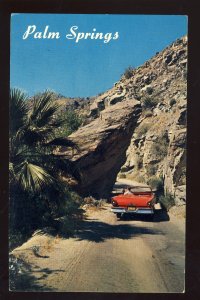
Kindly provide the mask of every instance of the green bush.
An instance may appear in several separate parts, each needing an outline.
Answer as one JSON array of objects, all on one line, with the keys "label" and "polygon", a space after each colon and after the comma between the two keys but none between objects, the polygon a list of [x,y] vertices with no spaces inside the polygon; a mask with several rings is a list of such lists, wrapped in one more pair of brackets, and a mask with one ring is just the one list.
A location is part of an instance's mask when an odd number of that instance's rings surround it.
[{"label": "green bush", "polygon": [[59,117],[59,118],[63,120],[63,124],[59,129],[57,132],[57,136],[58,135],[61,137],[66,137],[73,133],[75,131],[83,124],[84,120],[84,118],[83,117],[78,115],[74,110],[70,108],[64,112],[62,112]]},{"label": "green bush", "polygon": [[176,104],[176,100],[174,99],[175,98],[171,99],[169,103],[171,107]]},{"label": "green bush", "polygon": [[134,68],[130,66],[125,70],[124,75],[126,79],[128,79],[132,77],[133,75]]},{"label": "green bush", "polygon": [[143,108],[144,109],[150,109],[156,106],[159,102],[160,101],[156,98],[152,96],[151,97],[149,96],[145,96],[147,97],[143,97],[141,100]]},{"label": "green bush", "polygon": [[159,201],[165,210],[166,209],[168,212],[170,208],[175,205],[175,201],[174,196],[168,193],[164,194],[166,195],[162,195],[159,197]]}]

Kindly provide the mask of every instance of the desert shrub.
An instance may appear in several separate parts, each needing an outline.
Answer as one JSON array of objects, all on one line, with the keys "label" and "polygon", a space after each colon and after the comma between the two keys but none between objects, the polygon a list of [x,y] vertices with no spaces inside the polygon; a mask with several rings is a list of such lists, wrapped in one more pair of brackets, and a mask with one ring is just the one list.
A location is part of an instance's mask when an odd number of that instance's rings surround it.
[{"label": "desert shrub", "polygon": [[126,69],[124,73],[125,78],[128,79],[132,77],[134,68],[130,66],[127,68]]},{"label": "desert shrub", "polygon": [[146,168],[147,172],[148,175],[151,176],[155,175],[156,174],[156,170],[157,170],[156,166],[154,165],[149,164]]},{"label": "desert shrub", "polygon": [[169,211],[170,208],[175,205],[175,200],[173,195],[169,193],[164,194],[166,195],[162,195],[159,197],[159,201],[164,209],[167,211]]},{"label": "desert shrub", "polygon": [[165,134],[163,135],[157,139],[158,140],[154,142],[151,149],[152,154],[157,156],[159,159],[163,159],[167,154],[169,142],[167,134]]},{"label": "desert shrub", "polygon": [[141,95],[138,95],[136,92],[135,97],[136,100],[141,100]]},{"label": "desert shrub", "polygon": [[151,117],[153,114],[151,110],[147,110],[145,111],[144,112],[144,116],[147,117]]},{"label": "desert shrub", "polygon": [[63,218],[63,216],[66,220],[69,219],[69,220],[76,219],[80,219],[83,212],[81,208],[80,207],[83,203],[83,198],[82,198],[76,193],[72,191],[71,191],[66,187],[64,191],[65,192],[61,194],[60,204],[56,211],[55,212],[55,216],[58,218]]},{"label": "desert shrub", "polygon": [[153,88],[149,86],[146,88],[146,93],[148,94],[152,94],[153,92]]},{"label": "desert shrub", "polygon": [[[76,228],[79,221],[83,219],[83,214],[84,212],[81,206],[84,202],[83,198],[81,198],[77,193],[67,190],[69,191],[66,190],[65,194],[65,198],[63,199],[62,200],[61,204],[57,213],[57,216],[55,224],[55,230],[56,228],[58,234],[64,235],[67,236],[73,234]],[[54,222],[49,225],[54,225]]]},{"label": "desert shrub", "polygon": [[121,172],[126,172],[127,171],[127,167],[126,166],[122,166],[124,167],[121,167]]},{"label": "desert shrub", "polygon": [[59,115],[59,118],[63,120],[63,122],[62,126],[58,129],[57,134],[58,135],[61,137],[66,137],[68,136],[75,131],[82,125],[84,121],[84,117],[83,116],[79,116],[73,109],[70,108],[63,112]]},{"label": "desert shrub", "polygon": [[163,192],[164,186],[163,179],[156,176],[153,176],[149,178],[147,182],[150,186],[152,189],[158,191],[156,192],[161,194]]},{"label": "desert shrub", "polygon": [[137,138],[139,138],[146,134],[150,127],[150,124],[148,123],[141,123],[140,125],[136,130]]},{"label": "desert shrub", "polygon": [[91,196],[87,196],[89,197],[85,197],[83,200],[84,206],[86,203],[87,207],[97,207],[99,208],[105,205],[106,201],[107,203],[106,199],[102,199],[98,200]]},{"label": "desert shrub", "polygon": [[98,200],[99,205],[98,203],[99,207],[102,207],[103,206],[109,201],[106,199],[102,199]]},{"label": "desert shrub", "polygon": [[126,174],[122,173],[119,173],[118,177],[124,179],[122,178],[126,178]]},{"label": "desert shrub", "polygon": [[87,196],[89,197],[85,197],[83,200],[84,204],[92,204],[96,201],[95,200],[92,196]]},{"label": "desert shrub", "polygon": [[156,98],[152,96],[151,97],[149,96],[145,96],[147,97],[143,97],[141,100],[143,108],[144,109],[150,109],[154,107],[158,104],[159,100]]},{"label": "desert shrub", "polygon": [[90,196],[87,196],[89,197],[85,197],[83,201],[84,201],[84,204],[87,204],[89,206],[95,206],[93,207],[101,206],[101,204],[100,200],[96,200],[94,197]]},{"label": "desert shrub", "polygon": [[172,106],[175,104],[176,104],[176,100],[173,98],[172,98],[169,103],[171,107]]}]

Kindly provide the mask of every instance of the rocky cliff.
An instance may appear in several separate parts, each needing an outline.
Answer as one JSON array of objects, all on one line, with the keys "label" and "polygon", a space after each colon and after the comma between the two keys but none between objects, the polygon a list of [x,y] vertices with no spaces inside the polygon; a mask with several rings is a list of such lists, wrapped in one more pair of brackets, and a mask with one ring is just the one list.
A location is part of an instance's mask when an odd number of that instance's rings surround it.
[{"label": "rocky cliff", "polygon": [[120,176],[156,184],[161,177],[164,181],[164,187],[165,191],[174,196],[177,205],[184,203],[186,198],[186,123],[187,97],[187,84],[186,79],[187,75],[187,37],[178,40],[150,60],[143,66],[136,71],[134,75],[130,80],[133,86],[137,86],[137,94],[140,99],[142,107],[142,113],[138,121],[138,125],[133,135],[126,155],[127,159],[121,170]]},{"label": "rocky cliff", "polygon": [[[125,177],[139,181],[153,183],[163,178],[165,191],[175,196],[176,204],[185,202],[186,142],[186,129],[187,87],[186,83],[187,71],[187,36],[176,41],[161,52],[157,54],[143,65],[126,73],[111,89],[91,101],[87,113],[87,124],[69,137],[79,145],[79,152],[72,157],[73,164],[81,173],[82,179],[76,187],[80,193],[97,197],[107,197],[117,177]],[[59,152],[68,157],[71,155],[62,148]]]}]

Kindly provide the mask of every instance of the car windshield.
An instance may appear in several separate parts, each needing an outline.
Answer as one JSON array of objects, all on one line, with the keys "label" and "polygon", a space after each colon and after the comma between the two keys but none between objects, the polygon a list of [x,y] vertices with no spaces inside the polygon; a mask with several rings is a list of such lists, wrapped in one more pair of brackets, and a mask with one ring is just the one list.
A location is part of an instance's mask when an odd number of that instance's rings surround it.
[{"label": "car windshield", "polygon": [[140,193],[140,192],[144,193],[148,192],[152,192],[151,188],[146,186],[138,186],[136,187],[131,187],[130,191],[134,193]]}]

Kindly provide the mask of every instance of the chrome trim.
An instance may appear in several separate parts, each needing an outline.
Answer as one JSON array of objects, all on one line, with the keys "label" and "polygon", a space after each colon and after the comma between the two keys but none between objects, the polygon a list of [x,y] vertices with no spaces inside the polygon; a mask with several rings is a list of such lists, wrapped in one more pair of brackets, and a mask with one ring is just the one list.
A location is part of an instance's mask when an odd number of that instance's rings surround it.
[{"label": "chrome trim", "polygon": [[116,213],[126,213],[131,214],[129,213],[136,214],[154,214],[154,210],[152,209],[150,209],[146,208],[148,209],[136,208],[138,209],[131,211],[130,209],[130,211],[124,208],[113,208],[115,207],[111,208],[111,212]]}]

